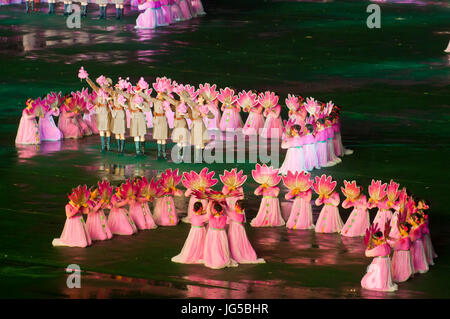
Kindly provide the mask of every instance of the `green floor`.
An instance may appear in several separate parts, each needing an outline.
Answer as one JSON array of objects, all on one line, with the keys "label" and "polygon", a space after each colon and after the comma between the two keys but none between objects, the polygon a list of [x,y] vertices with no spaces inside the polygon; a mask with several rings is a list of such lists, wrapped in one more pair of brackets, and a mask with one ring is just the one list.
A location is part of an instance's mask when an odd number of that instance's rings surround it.
[{"label": "green floor", "polygon": [[[131,297],[268,298],[449,298],[450,215],[448,211],[449,145],[449,74],[450,55],[443,52],[450,38],[450,7],[443,1],[430,2],[426,5],[381,3],[381,29],[375,30],[365,27],[367,1],[305,2],[304,1],[204,1],[207,16],[156,30],[135,31],[133,27],[137,13],[126,10],[125,20],[96,20],[96,8],[90,7],[90,17],[83,20],[80,30],[67,29],[63,16],[49,16],[42,12],[27,17],[20,6],[0,7],[0,59],[2,72],[0,82],[0,175],[0,298]],[[100,155],[97,137],[42,145],[38,148],[15,148],[14,139],[24,101],[31,96],[40,96],[51,90],[71,91],[82,87],[76,72],[83,65],[92,76],[104,74],[113,78],[129,76],[134,82],[142,75],[149,81],[163,74],[182,83],[217,83],[218,87],[231,86],[237,89],[274,90],[284,99],[289,92],[326,100],[330,99],[342,107],[342,127],[344,144],[356,151],[337,166],[313,172],[331,174],[341,184],[344,179],[356,179],[366,189],[372,178],[388,181],[392,178],[420,198],[426,198],[431,202],[430,223],[433,242],[439,257],[431,271],[400,285],[396,293],[376,293],[360,289],[360,281],[370,260],[364,257],[362,240],[279,228],[261,229],[247,228],[249,237],[259,255],[268,261],[263,265],[241,265],[235,269],[213,270],[200,266],[171,264],[170,258],[178,253],[189,230],[188,224],[142,232],[134,236],[117,237],[85,249],[51,247],[52,238],[59,236],[65,220],[64,208],[67,193],[78,184],[91,184],[106,177],[117,184],[127,177],[144,174],[151,177],[167,167],[178,167],[182,170],[201,169],[203,165],[156,162],[156,144],[150,145],[149,157],[137,161],[132,155],[132,144],[127,145],[128,156]],[[83,272],[81,289],[67,289],[64,268],[72,263],[79,264]],[[260,199],[253,195],[256,185],[250,177],[245,188],[248,220],[256,214]],[[210,165],[218,173],[236,166],[230,163]],[[188,202],[183,197],[175,203],[181,215]],[[253,164],[239,164],[250,175]],[[344,221],[350,212],[341,210]]]}]

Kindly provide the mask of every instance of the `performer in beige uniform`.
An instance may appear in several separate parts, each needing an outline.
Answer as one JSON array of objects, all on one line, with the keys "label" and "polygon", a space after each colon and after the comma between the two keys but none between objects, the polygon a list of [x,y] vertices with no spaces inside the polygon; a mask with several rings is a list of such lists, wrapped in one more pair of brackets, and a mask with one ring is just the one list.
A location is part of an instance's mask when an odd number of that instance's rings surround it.
[{"label": "performer in beige uniform", "polygon": [[[189,140],[189,127],[186,119],[188,116],[187,112],[188,108],[182,96],[180,96],[180,101],[176,101],[175,103],[171,103],[171,110],[175,113],[174,120],[174,125],[172,133],[172,141],[177,143],[178,151],[178,157],[180,160],[183,156],[183,152],[184,148],[188,146]],[[176,103],[176,106],[172,105]]]},{"label": "performer in beige uniform", "polygon": [[99,10],[100,14],[99,18],[102,19],[106,19],[106,12],[108,1],[109,0],[95,0],[96,4],[100,5],[99,6]]},{"label": "performer in beige uniform", "polygon": [[115,5],[116,9],[116,19],[120,19],[123,14],[124,9],[123,8],[124,0],[114,0]]},{"label": "performer in beige uniform", "polygon": [[[96,113],[97,117],[97,127],[99,131],[101,142],[101,151],[104,152],[110,150],[110,136],[111,134],[110,129],[111,115],[110,110],[107,104],[109,97],[105,99],[100,93],[102,89],[102,93],[113,93],[110,87],[112,83],[112,79],[101,76],[95,81],[101,86],[99,87],[92,82],[88,76],[86,79],[86,81],[97,94],[94,109]],[[106,144],[105,141],[105,136],[106,138]]]},{"label": "performer in beige uniform", "polygon": [[126,103],[126,99],[121,92],[116,89],[113,93],[113,97],[111,115],[112,115],[111,128],[112,133],[114,134],[117,142],[118,152],[121,154],[123,154],[125,142],[126,118],[125,113]]}]

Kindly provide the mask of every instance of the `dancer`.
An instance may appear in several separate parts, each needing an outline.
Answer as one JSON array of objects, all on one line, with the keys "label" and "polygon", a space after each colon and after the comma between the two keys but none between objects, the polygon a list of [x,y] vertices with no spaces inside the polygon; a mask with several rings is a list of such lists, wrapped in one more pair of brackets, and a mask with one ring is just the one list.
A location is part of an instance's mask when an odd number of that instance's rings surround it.
[{"label": "dancer", "polygon": [[137,181],[137,183],[139,190],[139,197],[137,197],[138,202],[140,202],[142,207],[142,211],[145,221],[140,223],[144,225],[145,229],[154,229],[158,227],[155,222],[152,216],[149,206],[148,202],[153,202],[156,197],[160,191],[159,181],[158,181],[153,178],[150,182],[144,177],[143,177]]},{"label": "dancer", "polygon": [[81,10],[81,16],[83,17],[87,17],[87,12],[88,0],[80,0]]},{"label": "dancer", "polygon": [[286,136],[282,143],[281,148],[288,149],[283,164],[279,170],[282,175],[285,175],[289,172],[301,172],[306,170],[305,163],[305,158],[303,150],[303,140],[300,134],[302,130],[300,125],[293,125],[290,130],[290,134]]},{"label": "dancer", "polygon": [[121,18],[124,14],[124,7],[123,9],[124,0],[114,0],[116,11],[116,19],[118,20],[122,19]]},{"label": "dancer", "polygon": [[165,100],[168,97],[164,94],[170,90],[170,80],[166,78],[159,78],[159,76],[154,84],[153,82],[153,87],[157,93],[156,99],[152,98],[154,112],[153,115],[153,139],[157,140],[158,152],[157,158],[167,160],[166,151],[166,142],[168,138],[168,122],[165,113],[166,109],[170,109],[170,105],[169,101]]},{"label": "dancer", "polygon": [[389,208],[387,197],[386,189],[387,185],[386,183],[382,184],[381,180],[376,181],[372,179],[371,185],[367,188],[370,196],[369,201],[369,209],[376,207],[378,208],[378,211],[373,222],[374,224],[378,224],[381,231],[384,232],[384,226],[387,220],[391,220],[393,216],[392,217],[392,212]]},{"label": "dancer", "polygon": [[170,0],[168,1],[171,13],[172,19],[172,21],[183,21],[185,20],[182,12],[177,2],[177,0]]},{"label": "dancer", "polygon": [[62,139],[63,135],[56,125],[54,121],[53,116],[59,116],[60,112],[59,107],[61,100],[61,92],[57,95],[53,92],[49,93],[42,103],[43,117],[40,117],[39,121],[39,125],[40,141],[58,141]]},{"label": "dancer", "polygon": [[88,204],[88,208],[86,226],[90,236],[92,240],[106,240],[112,238],[112,233],[108,225],[106,216],[105,215],[103,209],[109,205],[112,194],[113,189],[107,180],[102,182],[98,182],[98,188],[94,189],[91,193],[91,199]]},{"label": "dancer", "polygon": [[223,113],[220,122],[219,127],[221,131],[234,131],[239,128],[243,128],[243,122],[240,116],[240,107],[236,104],[238,97],[234,95],[234,90],[227,87],[224,89],[220,89],[220,94],[217,95],[218,100],[222,103],[221,109]]},{"label": "dancer", "polygon": [[339,233],[343,227],[343,223],[339,213],[338,207],[340,200],[339,194],[334,191],[337,183],[336,181],[332,181],[332,177],[324,174],[319,178],[317,175],[313,184],[314,191],[320,196],[316,199],[315,203],[317,206],[324,205],[317,220],[315,228],[315,232],[326,233]]},{"label": "dancer", "polygon": [[392,258],[392,273],[393,281],[398,283],[407,281],[411,277],[414,275],[414,267],[410,247],[411,249],[411,241],[409,235],[411,229],[411,225],[406,222],[406,211],[399,216],[397,227],[399,232],[400,237],[396,239],[388,239],[388,242],[391,246],[394,251]]},{"label": "dancer", "polygon": [[336,155],[339,156],[349,155],[353,154],[354,151],[350,149],[345,148],[342,143],[342,140],[340,128],[340,110],[335,104],[331,113],[332,117],[331,121],[334,134],[334,150]]},{"label": "dancer", "polygon": [[418,201],[417,209],[417,213],[421,216],[421,220],[425,221],[421,224],[424,246],[424,248],[428,264],[431,266],[435,264],[433,259],[438,257],[434,250],[431,239],[430,235],[428,214],[424,212],[429,209],[429,207],[424,200],[419,200],[421,201]]},{"label": "dancer", "polygon": [[265,164],[262,167],[260,164],[256,164],[256,169],[251,171],[253,178],[260,186],[255,190],[254,194],[258,196],[261,195],[263,196],[257,216],[251,221],[251,226],[255,227],[259,227],[282,226],[286,224],[282,217],[278,197],[279,193],[279,189],[276,185],[280,182],[282,176],[278,176],[279,171],[270,167]]},{"label": "dancer", "polygon": [[[96,97],[95,104],[94,108],[97,115],[97,127],[100,134],[101,144],[101,152],[110,151],[110,136],[111,134],[110,129],[111,115],[107,106],[107,102],[109,97],[107,93],[111,91],[110,87],[112,83],[111,79],[107,78],[102,75],[95,80],[100,86],[95,85],[90,79],[88,73],[81,67],[78,75],[81,80],[85,79],[86,81],[96,93]],[[106,4],[103,6],[101,2],[100,7],[101,12],[105,11],[105,18],[106,16]],[[95,0],[98,1],[105,1],[103,0]]]},{"label": "dancer", "polygon": [[327,159],[329,163],[337,164],[343,161],[340,158],[336,156],[334,149],[334,131],[332,125],[332,119],[330,115],[334,105],[332,101],[330,101],[325,105],[323,104],[324,109],[323,111],[325,118],[325,131],[327,138],[326,142],[327,146]]},{"label": "dancer", "polygon": [[[236,167],[230,171],[224,170],[224,174],[219,176],[221,181],[224,185],[221,192],[227,196],[227,200],[231,200],[235,202],[235,201],[244,199],[244,194],[242,185],[244,184],[247,179],[247,175],[243,175],[243,169],[238,172]],[[230,194],[234,194],[233,196],[229,196]]]},{"label": "dancer", "polygon": [[48,9],[48,14],[55,14],[55,10],[56,0],[48,0],[48,5],[49,11]]},{"label": "dancer", "polygon": [[294,95],[288,94],[288,98],[286,98],[285,103],[289,110],[289,121],[293,123],[293,124],[300,125],[303,129],[305,125],[305,121],[307,116],[307,112],[305,108],[302,104],[303,100],[304,100],[301,96],[297,97]]},{"label": "dancer", "polygon": [[415,273],[420,273],[422,274],[428,272],[429,268],[428,262],[425,253],[423,241],[423,234],[422,229],[420,226],[423,222],[419,213],[413,213],[408,220],[411,225],[410,235],[412,243],[411,251]]},{"label": "dancer", "polygon": [[166,171],[161,174],[160,185],[161,190],[157,197],[155,201],[154,213],[153,218],[157,225],[164,226],[176,226],[179,220],[176,212],[175,207],[173,196],[182,196],[182,191],[176,188],[182,178],[182,174],[178,175],[178,168],[173,171],[171,169],[167,169]]},{"label": "dancer", "polygon": [[193,205],[192,209],[193,213],[190,219],[191,224],[191,228],[187,238],[180,253],[176,256],[171,259],[171,261],[176,263],[193,264],[203,264],[204,252],[206,233],[205,224],[208,220],[210,216],[206,212],[206,208],[201,201],[196,201]]},{"label": "dancer", "polygon": [[78,121],[76,117],[79,112],[78,103],[78,96],[71,97],[66,97],[64,103],[60,109],[60,114],[58,122],[58,127],[62,134],[65,139],[77,139],[83,137],[83,133]]},{"label": "dancer", "polygon": [[29,98],[26,102],[26,108],[23,109],[15,141],[16,144],[41,144],[39,128],[36,119],[39,113],[38,107],[39,109],[40,107],[37,102]]},{"label": "dancer", "polygon": [[245,212],[242,207],[243,201],[239,200],[234,203],[234,206],[227,206],[225,210],[227,216],[230,221],[228,231],[228,240],[231,254],[231,258],[237,262],[243,264],[250,264],[265,263],[264,259],[258,258],[252,246],[247,237],[244,225],[245,221]]},{"label": "dancer", "polygon": [[341,186],[341,190],[346,199],[342,202],[342,206],[345,210],[351,207],[354,207],[341,231],[341,236],[353,237],[364,236],[366,232],[370,225],[370,218],[368,210],[369,204],[367,200],[366,196],[361,193],[362,187],[356,185],[356,181],[349,182],[345,180],[344,181],[345,188]]},{"label": "dancer", "polygon": [[127,108],[127,99],[120,92],[114,91],[112,96],[113,96],[111,115],[111,131],[115,136],[117,143],[117,147],[118,153],[123,154],[124,150],[125,142],[126,120],[125,108]]},{"label": "dancer", "polygon": [[189,7],[188,1],[191,1],[189,0],[177,0],[183,16],[184,20],[188,20],[193,18],[192,14],[190,10],[190,5]]},{"label": "dancer", "polygon": [[201,170],[200,175],[194,171],[190,171],[190,173],[184,172],[183,177],[182,183],[187,189],[185,193],[185,197],[190,197],[188,207],[187,216],[181,220],[186,223],[190,223],[191,218],[194,213],[194,204],[199,201],[200,201],[205,210],[208,203],[207,199],[200,200],[195,196],[194,191],[207,192],[216,184],[217,184],[218,180],[213,178],[215,174],[214,170],[213,172],[208,172],[208,168],[206,167]]},{"label": "dancer", "polygon": [[199,95],[203,97],[208,108],[210,112],[213,116],[212,118],[204,117],[205,125],[208,130],[219,130],[220,128],[221,114],[218,105],[217,95],[220,93],[216,91],[216,84],[211,86],[208,82],[203,85],[201,83],[199,86]]},{"label": "dancer", "polygon": [[311,202],[312,192],[311,187],[313,182],[310,178],[311,174],[304,172],[294,172],[288,171],[287,176],[283,176],[283,183],[290,191],[285,195],[285,199],[289,200],[294,199],[288,221],[285,226],[289,229],[315,229],[313,222]]},{"label": "dancer", "polygon": [[227,218],[223,207],[219,202],[211,201],[208,206],[209,224],[205,240],[203,257],[205,266],[214,269],[219,269],[227,267],[236,267],[239,265],[231,257],[227,234],[225,229]]},{"label": "dancer", "polygon": [[34,0],[25,0],[26,8],[26,9],[25,13],[29,14],[33,12],[34,10]]},{"label": "dancer", "polygon": [[263,138],[282,138],[282,121],[280,116],[281,108],[278,103],[279,97],[273,92],[267,91],[264,93],[260,93],[258,97],[258,101],[261,106],[265,109],[263,114],[266,118],[261,134]]},{"label": "dancer", "polygon": [[367,268],[367,272],[361,281],[361,285],[364,289],[379,291],[386,291],[390,292],[398,290],[397,284],[393,283],[391,271],[390,248],[385,239],[383,234],[375,224],[368,229],[364,240],[367,247],[365,254],[368,257],[374,257],[373,261]]},{"label": "dancer", "polygon": [[145,185],[136,181],[131,181],[129,178],[122,186],[123,191],[130,195],[127,198],[127,202],[129,206],[129,214],[131,218],[139,230],[153,229],[158,228],[152,217],[145,208],[145,203],[147,203],[147,199],[142,197],[141,192],[141,186]]},{"label": "dancer", "polygon": [[206,11],[205,13],[202,3],[202,1],[200,0],[189,0],[187,1],[191,1],[192,9],[194,16],[199,16],[206,15]]},{"label": "dancer", "polygon": [[320,168],[317,155],[316,149],[315,138],[313,134],[314,130],[314,126],[308,122],[304,128],[303,135],[301,136],[303,147],[305,169],[310,172],[314,168],[318,169]]},{"label": "dancer", "polygon": [[112,197],[110,203],[108,207],[110,211],[108,218],[108,225],[112,233],[116,235],[131,235],[137,232],[137,228],[135,224],[129,215],[128,211],[123,207],[128,204],[127,200],[128,196],[132,196],[129,188],[124,189],[121,187],[116,187],[116,193]]},{"label": "dancer", "polygon": [[177,143],[178,154],[178,159],[182,160],[184,156],[184,151],[188,144],[189,140],[189,129],[188,124],[186,119],[188,115],[188,108],[181,93],[184,88],[182,85],[180,85],[173,89],[180,97],[180,102],[173,102],[178,105],[171,105],[171,108],[174,113],[174,118],[172,136],[172,141]]},{"label": "dancer", "polygon": [[249,114],[242,130],[243,135],[252,135],[259,134],[260,130],[264,127],[264,118],[262,114],[263,108],[258,101],[257,95],[251,91],[247,92],[244,90],[238,94],[238,98],[237,102],[244,112],[248,112]]},{"label": "dancer", "polygon": [[82,186],[79,186],[73,189],[71,194],[68,197],[70,202],[65,206],[66,216],[66,221],[60,238],[53,239],[52,244],[54,246],[60,246],[79,247],[83,248],[91,245],[92,241],[91,239],[82,215],[87,212],[88,202],[90,197],[90,193],[86,185]]},{"label": "dancer", "polygon": [[87,112],[84,113],[83,118],[86,123],[89,127],[93,134],[99,134],[99,131],[97,127],[96,115],[94,105],[94,101],[96,100],[97,96],[96,92],[94,91],[93,91],[89,94],[86,89],[85,93],[84,98],[85,99]]}]

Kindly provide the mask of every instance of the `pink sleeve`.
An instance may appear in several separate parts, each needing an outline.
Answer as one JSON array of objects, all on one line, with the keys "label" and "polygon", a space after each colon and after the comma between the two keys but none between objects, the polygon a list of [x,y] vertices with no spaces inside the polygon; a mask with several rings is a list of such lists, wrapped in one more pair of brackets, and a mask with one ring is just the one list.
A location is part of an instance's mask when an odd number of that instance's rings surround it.
[{"label": "pink sleeve", "polygon": [[334,192],[330,198],[330,203],[335,206],[338,206],[340,202],[340,198],[338,193],[336,192]]},{"label": "pink sleeve", "polygon": [[191,189],[187,189],[184,195],[186,197],[187,197],[191,196],[192,192],[192,190]]}]

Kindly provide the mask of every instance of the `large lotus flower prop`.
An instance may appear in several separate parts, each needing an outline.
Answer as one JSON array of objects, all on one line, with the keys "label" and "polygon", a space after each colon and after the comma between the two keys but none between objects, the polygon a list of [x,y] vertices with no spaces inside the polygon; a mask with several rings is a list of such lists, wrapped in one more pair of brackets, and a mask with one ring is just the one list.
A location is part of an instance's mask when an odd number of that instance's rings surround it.
[{"label": "large lotus flower prop", "polygon": [[328,178],[324,173],[320,178],[317,176],[315,177],[315,181],[313,184],[314,191],[319,195],[319,198],[328,198],[333,192],[335,188],[337,183],[336,181],[332,181],[332,176],[328,176]]},{"label": "large lotus flower prop", "polygon": [[80,186],[82,185],[80,185],[73,189],[72,188],[72,193],[68,195],[69,200],[71,205],[76,208],[87,207],[88,200],[90,199],[90,192],[86,185]]},{"label": "large lotus flower prop", "polygon": [[381,180],[373,181],[372,179],[371,184],[368,188],[368,191],[370,196],[369,203],[377,204],[385,200],[387,194],[386,192],[386,188],[387,184],[382,184]]},{"label": "large lotus flower prop", "polygon": [[260,164],[256,164],[256,169],[252,171],[252,176],[253,178],[257,183],[261,184],[255,191],[255,193],[260,193],[264,190],[269,188],[270,187],[275,187],[281,180],[281,176],[278,176],[279,172],[279,170],[272,167],[268,167],[265,163],[262,167]]},{"label": "large lotus flower prop", "polygon": [[205,83],[204,85],[200,84],[199,87],[199,94],[201,94],[207,102],[211,102],[214,101],[217,97],[219,93],[219,92],[216,91],[217,86],[215,84],[211,86],[209,83]]},{"label": "large lotus flower prop", "polygon": [[230,171],[225,170],[223,175],[220,175],[219,177],[221,181],[224,185],[223,192],[226,194],[233,192],[240,188],[244,184],[247,179],[247,175],[243,175],[243,170],[238,171],[237,173],[237,168],[235,168]]},{"label": "large lotus flower prop", "polygon": [[258,103],[257,95],[251,91],[246,91],[244,90],[238,94],[238,98],[237,102],[243,110],[245,112],[247,112],[252,108],[259,104]]},{"label": "large lotus flower prop", "polygon": [[310,178],[311,174],[304,171],[292,173],[291,171],[288,171],[287,175],[282,177],[284,185],[289,189],[289,193],[285,196],[288,198],[291,198],[296,196],[309,190],[313,184],[313,182]]},{"label": "large lotus flower prop", "polygon": [[264,93],[260,93],[258,96],[258,101],[264,108],[265,109],[270,109],[275,107],[278,103],[279,97],[273,92],[267,91]]},{"label": "large lotus flower prop", "polygon": [[362,188],[361,186],[357,186],[356,181],[349,182],[345,180],[344,181],[344,186],[346,187],[341,187],[341,190],[344,195],[349,202],[353,202],[360,196]]},{"label": "large lotus flower prop", "polygon": [[396,202],[400,194],[399,190],[398,192],[399,186],[399,184],[394,182],[392,179],[387,187],[387,195],[388,201],[387,203],[389,207],[394,207],[396,204]]},{"label": "large lotus flower prop", "polygon": [[220,89],[220,94],[217,95],[218,100],[225,105],[231,106],[237,102],[238,97],[234,95],[235,91],[227,87],[224,89]]},{"label": "large lotus flower prop", "polygon": [[215,174],[215,171],[208,172],[208,168],[206,167],[201,170],[200,175],[194,171],[188,172],[183,173],[183,177],[182,183],[187,189],[194,190],[204,191],[210,188],[216,184],[218,180],[213,178]]},{"label": "large lotus flower prop", "polygon": [[288,110],[296,111],[300,108],[299,98],[294,95],[288,94],[288,96],[285,100],[286,106],[290,109]]},{"label": "large lotus flower prop", "polygon": [[98,184],[98,190],[100,198],[100,200],[104,203],[108,204],[110,201],[112,195],[113,189],[113,188],[108,181],[104,180],[106,181],[99,181]]},{"label": "large lotus flower prop", "polygon": [[369,246],[370,243],[373,235],[379,231],[381,231],[380,230],[377,223],[374,223],[376,224],[372,224],[367,230],[366,228],[366,233],[364,238],[364,242],[366,246]]},{"label": "large lotus flower prop", "polygon": [[159,196],[161,192],[161,189],[159,184],[159,180],[155,180],[154,178],[149,182],[146,177],[141,177],[143,178],[139,180],[138,179],[137,184],[140,190],[139,195],[139,196],[144,198],[148,201],[153,201],[154,198]]},{"label": "large lotus flower prop", "polygon": [[169,169],[166,170],[166,171],[161,174],[160,185],[162,189],[162,194],[167,195],[171,195],[180,196],[183,194],[181,190],[177,189],[176,187],[180,182],[182,179],[182,174],[178,175],[178,169],[173,170]]}]

